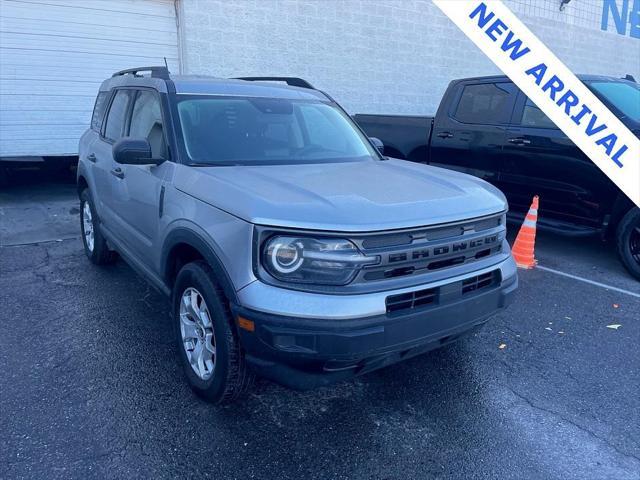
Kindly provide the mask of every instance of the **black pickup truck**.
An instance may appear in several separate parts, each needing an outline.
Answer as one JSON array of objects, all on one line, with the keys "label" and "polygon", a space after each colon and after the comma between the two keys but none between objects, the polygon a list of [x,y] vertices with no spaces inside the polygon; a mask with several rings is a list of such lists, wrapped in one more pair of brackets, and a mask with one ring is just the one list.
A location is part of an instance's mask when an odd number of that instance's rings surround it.
[{"label": "black pickup truck", "polygon": [[[521,222],[535,194],[541,196],[538,228],[572,236],[600,235],[604,237],[614,237],[620,257],[631,274],[640,279],[640,211],[592,161],[529,99],[505,75],[452,80],[446,91],[435,116],[355,115],[356,121],[367,134],[382,141],[386,156],[430,164],[471,174],[488,181],[503,191],[510,204],[509,220]],[[611,77],[579,75],[580,79],[611,109],[630,130],[640,137],[640,88],[632,78],[620,79]]]}]

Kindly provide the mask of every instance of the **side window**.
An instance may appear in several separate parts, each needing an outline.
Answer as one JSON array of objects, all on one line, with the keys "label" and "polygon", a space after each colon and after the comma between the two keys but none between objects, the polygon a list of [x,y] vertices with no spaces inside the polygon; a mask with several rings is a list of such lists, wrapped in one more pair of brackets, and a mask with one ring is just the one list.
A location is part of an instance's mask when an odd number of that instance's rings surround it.
[{"label": "side window", "polygon": [[557,128],[555,124],[528,98],[527,99],[524,108],[521,123],[524,126],[543,128]]},{"label": "side window", "polygon": [[504,82],[502,83],[491,83],[471,85],[465,86],[453,116],[457,120],[464,123],[477,124],[505,124],[509,122],[515,97],[516,90],[514,84]]},{"label": "side window", "polygon": [[114,141],[122,137],[125,123],[125,119],[128,109],[131,94],[131,90],[118,90],[111,104],[106,121],[106,125],[104,135],[107,139]]},{"label": "side window", "polygon": [[102,126],[105,108],[106,108],[106,104],[109,97],[109,92],[99,92],[96,99],[94,106],[91,122],[91,128],[95,131],[100,132]]},{"label": "side window", "polygon": [[129,132],[129,137],[145,138],[149,141],[153,158],[166,158],[166,145],[164,137],[161,109],[159,98],[155,92],[144,90],[139,91],[134,104]]}]

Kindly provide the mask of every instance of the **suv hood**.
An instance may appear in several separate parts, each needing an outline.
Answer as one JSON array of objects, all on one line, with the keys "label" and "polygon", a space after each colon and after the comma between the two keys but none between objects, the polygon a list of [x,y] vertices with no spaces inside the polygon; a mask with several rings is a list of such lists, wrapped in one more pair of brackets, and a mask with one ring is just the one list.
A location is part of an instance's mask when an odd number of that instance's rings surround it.
[{"label": "suv hood", "polygon": [[185,193],[254,224],[306,229],[348,232],[361,232],[426,226],[469,219],[506,211],[507,205],[505,197],[498,189],[479,179],[462,173],[400,160],[391,159],[384,161],[369,161],[342,163],[287,165],[194,167],[177,165],[174,186]]}]

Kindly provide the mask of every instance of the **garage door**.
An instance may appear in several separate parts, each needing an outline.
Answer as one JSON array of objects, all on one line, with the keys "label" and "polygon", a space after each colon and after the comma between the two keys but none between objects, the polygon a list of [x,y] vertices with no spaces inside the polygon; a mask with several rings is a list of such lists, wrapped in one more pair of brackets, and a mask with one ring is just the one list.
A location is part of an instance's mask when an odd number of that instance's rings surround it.
[{"label": "garage door", "polygon": [[11,157],[77,154],[78,139],[89,123],[94,100],[101,81],[117,70],[137,66],[162,65],[166,56],[170,71],[178,73],[178,40],[175,8],[173,0],[0,0],[0,157]]}]

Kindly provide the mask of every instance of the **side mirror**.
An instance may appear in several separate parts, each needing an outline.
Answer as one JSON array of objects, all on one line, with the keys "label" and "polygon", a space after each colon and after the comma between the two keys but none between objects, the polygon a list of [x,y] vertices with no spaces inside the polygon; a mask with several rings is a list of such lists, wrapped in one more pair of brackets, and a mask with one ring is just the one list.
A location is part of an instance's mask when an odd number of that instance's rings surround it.
[{"label": "side mirror", "polygon": [[375,137],[369,137],[369,139],[373,145],[377,148],[379,152],[383,154],[384,152],[384,145],[383,143],[379,138]]},{"label": "side mirror", "polygon": [[116,162],[120,164],[141,165],[157,165],[163,161],[163,159],[152,158],[152,154],[151,147],[148,140],[144,138],[123,137],[114,143],[112,149],[113,157]]}]

